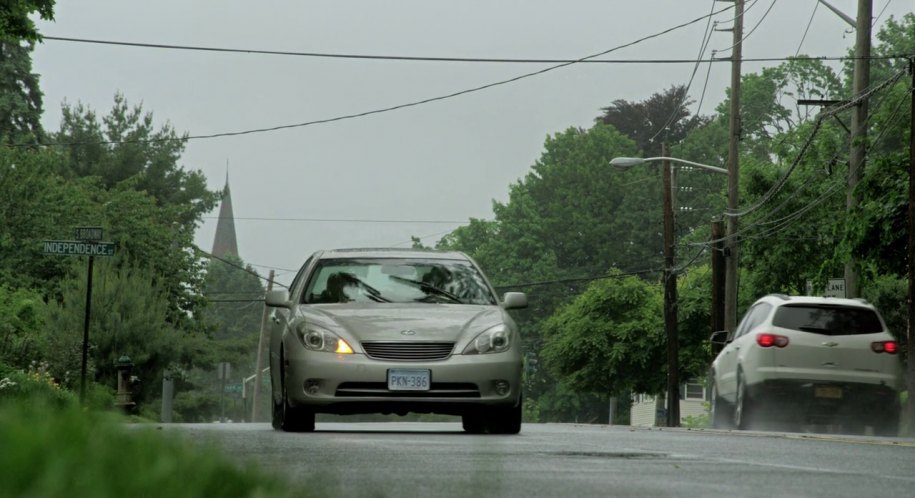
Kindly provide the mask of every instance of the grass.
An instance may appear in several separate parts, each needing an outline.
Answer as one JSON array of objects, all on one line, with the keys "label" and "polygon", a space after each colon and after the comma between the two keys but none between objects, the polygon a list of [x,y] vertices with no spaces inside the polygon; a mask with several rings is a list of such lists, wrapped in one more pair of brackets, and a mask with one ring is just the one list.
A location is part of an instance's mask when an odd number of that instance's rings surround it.
[{"label": "grass", "polygon": [[5,497],[66,498],[77,496],[100,498],[147,497],[264,497],[305,496],[300,490],[295,490],[283,481],[272,477],[257,469],[243,468],[231,463],[214,449],[204,449],[181,442],[151,428],[125,427],[127,419],[119,415],[85,410],[73,402],[62,406],[40,398],[11,400],[0,397],[0,495]]}]

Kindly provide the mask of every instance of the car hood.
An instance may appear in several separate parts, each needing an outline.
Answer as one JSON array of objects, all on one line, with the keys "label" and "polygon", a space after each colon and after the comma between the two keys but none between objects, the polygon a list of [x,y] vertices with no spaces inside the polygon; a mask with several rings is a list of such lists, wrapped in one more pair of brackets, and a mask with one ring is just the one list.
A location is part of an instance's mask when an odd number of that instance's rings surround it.
[{"label": "car hood", "polygon": [[462,339],[470,340],[475,334],[507,320],[501,307],[489,305],[464,305],[412,303],[397,304],[391,303],[365,304],[351,304],[310,305],[300,308],[300,315],[305,321],[337,331],[341,329],[358,341],[453,341],[458,342]]}]

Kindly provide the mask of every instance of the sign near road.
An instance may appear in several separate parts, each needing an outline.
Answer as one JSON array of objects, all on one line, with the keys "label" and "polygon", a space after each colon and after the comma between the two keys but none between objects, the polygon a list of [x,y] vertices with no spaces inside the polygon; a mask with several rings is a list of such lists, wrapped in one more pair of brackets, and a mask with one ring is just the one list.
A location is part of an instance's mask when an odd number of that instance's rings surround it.
[{"label": "sign near road", "polygon": [[824,297],[829,297],[846,298],[846,280],[843,278],[836,278],[834,279],[829,279],[824,293]]},{"label": "sign near road", "polygon": [[103,229],[100,227],[77,227],[75,231],[75,239],[82,241],[100,241],[103,237]]},{"label": "sign near road", "polygon": [[45,254],[69,256],[113,256],[115,251],[115,244],[111,242],[70,241],[62,240],[45,240],[43,245]]},{"label": "sign near road", "polygon": [[231,384],[226,384],[224,387],[224,392],[226,393],[233,394],[231,393],[240,394],[242,391],[242,383],[233,383]]}]

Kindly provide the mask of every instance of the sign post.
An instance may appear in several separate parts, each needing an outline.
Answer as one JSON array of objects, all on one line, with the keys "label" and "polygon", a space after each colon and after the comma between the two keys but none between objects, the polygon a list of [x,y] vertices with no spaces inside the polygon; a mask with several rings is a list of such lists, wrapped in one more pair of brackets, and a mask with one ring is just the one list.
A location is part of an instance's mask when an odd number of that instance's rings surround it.
[{"label": "sign post", "polygon": [[89,332],[91,309],[92,281],[95,256],[109,257],[114,255],[115,249],[115,244],[111,242],[99,242],[103,237],[103,229],[99,227],[77,227],[75,231],[75,240],[71,241],[65,240],[46,240],[43,245],[44,253],[49,255],[72,256],[88,256],[87,286],[82,349],[80,387],[80,401],[85,402]]}]

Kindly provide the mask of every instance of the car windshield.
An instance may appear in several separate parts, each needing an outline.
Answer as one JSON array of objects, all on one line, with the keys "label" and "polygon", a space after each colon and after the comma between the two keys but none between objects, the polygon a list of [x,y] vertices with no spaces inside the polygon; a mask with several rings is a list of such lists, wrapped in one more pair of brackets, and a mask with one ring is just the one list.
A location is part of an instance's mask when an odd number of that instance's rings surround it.
[{"label": "car windshield", "polygon": [[865,308],[834,306],[802,305],[784,305],[777,310],[773,319],[773,325],[784,328],[832,336],[866,334],[878,333],[883,331],[883,326],[878,316],[873,310]]},{"label": "car windshield", "polygon": [[436,259],[329,259],[320,262],[309,280],[302,301],[309,304],[358,302],[401,303],[414,302],[460,304],[496,304],[495,298],[479,271],[467,261]]}]

